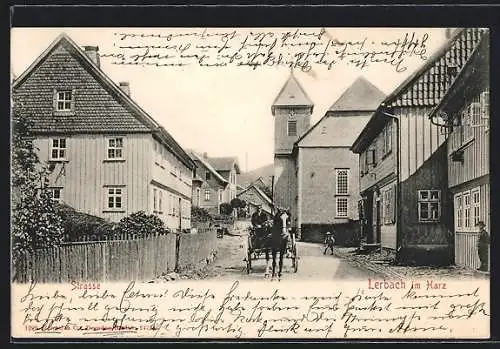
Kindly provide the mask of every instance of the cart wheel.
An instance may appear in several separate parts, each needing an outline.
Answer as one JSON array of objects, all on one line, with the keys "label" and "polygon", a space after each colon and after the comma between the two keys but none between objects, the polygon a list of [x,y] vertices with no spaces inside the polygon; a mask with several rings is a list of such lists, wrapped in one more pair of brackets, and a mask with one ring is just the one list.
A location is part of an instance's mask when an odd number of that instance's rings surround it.
[{"label": "cart wheel", "polygon": [[247,253],[247,274],[250,274],[251,268],[251,253],[250,249]]}]

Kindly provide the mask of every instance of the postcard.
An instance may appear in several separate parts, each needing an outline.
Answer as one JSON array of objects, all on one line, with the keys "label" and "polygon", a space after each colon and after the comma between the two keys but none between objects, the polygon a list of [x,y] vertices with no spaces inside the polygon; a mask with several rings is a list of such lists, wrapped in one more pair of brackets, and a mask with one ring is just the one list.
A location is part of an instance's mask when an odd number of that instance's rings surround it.
[{"label": "postcard", "polygon": [[13,28],[11,32],[12,213],[11,250],[11,338],[175,339],[182,338],[211,339],[481,339],[490,337],[489,29],[483,28],[337,28],[169,28],[122,27],[110,28]]}]

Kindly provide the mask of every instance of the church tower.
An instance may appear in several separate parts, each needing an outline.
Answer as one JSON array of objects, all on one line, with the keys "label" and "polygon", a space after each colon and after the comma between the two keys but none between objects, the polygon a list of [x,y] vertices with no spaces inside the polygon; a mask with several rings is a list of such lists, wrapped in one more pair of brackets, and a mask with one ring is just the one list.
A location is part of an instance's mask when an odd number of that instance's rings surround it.
[{"label": "church tower", "polygon": [[296,166],[294,157],[292,153],[294,144],[299,138],[303,134],[309,129],[311,116],[314,105],[298,81],[292,70],[290,75],[275,99],[272,106],[272,114],[274,117],[274,170],[273,199],[274,205],[289,208],[292,216],[292,225],[296,226],[297,189]]}]

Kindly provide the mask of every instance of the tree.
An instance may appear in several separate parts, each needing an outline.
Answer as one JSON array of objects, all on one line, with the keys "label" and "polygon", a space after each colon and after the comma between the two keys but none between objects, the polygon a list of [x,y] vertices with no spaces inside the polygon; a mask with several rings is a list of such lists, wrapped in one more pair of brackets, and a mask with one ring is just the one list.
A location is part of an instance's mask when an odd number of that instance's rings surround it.
[{"label": "tree", "polygon": [[240,208],[241,206],[241,200],[239,198],[235,197],[236,198],[233,198],[230,202],[231,207],[234,209]]},{"label": "tree", "polygon": [[220,213],[224,215],[230,215],[233,211],[233,207],[228,203],[222,203],[220,206]]},{"label": "tree", "polygon": [[118,224],[116,228],[117,233],[127,235],[134,235],[138,237],[146,237],[152,235],[156,235],[168,233],[165,228],[164,223],[160,218],[155,215],[151,214],[147,214],[143,211],[139,211],[122,218]]},{"label": "tree", "polygon": [[21,108],[20,103],[14,103],[13,111],[11,184],[12,188],[12,255],[14,264],[18,263],[22,254],[33,253],[36,249],[54,246],[58,245],[61,241],[63,233],[62,219],[56,210],[47,190],[47,180],[48,172],[46,168],[42,166],[36,153],[32,135],[30,131],[32,124],[28,115]]}]

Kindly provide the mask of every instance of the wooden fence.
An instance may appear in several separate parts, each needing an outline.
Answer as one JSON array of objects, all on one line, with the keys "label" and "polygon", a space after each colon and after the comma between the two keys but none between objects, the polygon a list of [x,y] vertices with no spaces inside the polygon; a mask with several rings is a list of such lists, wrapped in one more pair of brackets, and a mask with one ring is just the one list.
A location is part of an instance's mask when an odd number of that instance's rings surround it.
[{"label": "wooden fence", "polygon": [[456,232],[455,239],[455,265],[472,269],[476,269],[480,267],[480,261],[478,256],[477,245],[479,234],[478,232]]},{"label": "wooden fence", "polygon": [[107,281],[148,280],[175,270],[182,270],[203,262],[211,255],[216,248],[217,235],[215,231],[209,231],[201,234],[171,234],[123,240],[96,241],[67,243],[55,248],[37,250],[34,254],[25,256],[14,268],[14,280],[22,283],[34,281],[42,283],[62,283],[74,281],[90,282],[95,281]]}]

